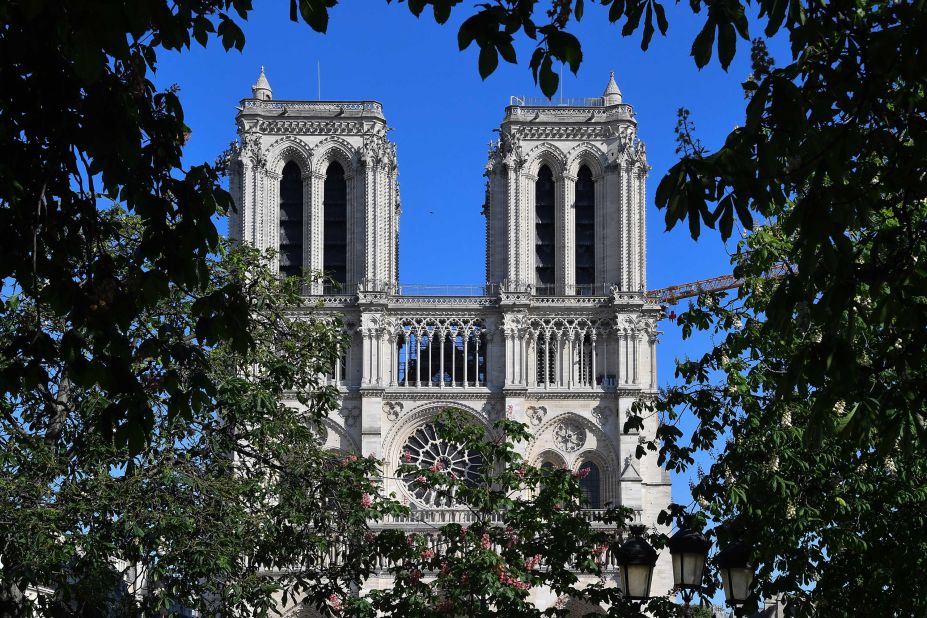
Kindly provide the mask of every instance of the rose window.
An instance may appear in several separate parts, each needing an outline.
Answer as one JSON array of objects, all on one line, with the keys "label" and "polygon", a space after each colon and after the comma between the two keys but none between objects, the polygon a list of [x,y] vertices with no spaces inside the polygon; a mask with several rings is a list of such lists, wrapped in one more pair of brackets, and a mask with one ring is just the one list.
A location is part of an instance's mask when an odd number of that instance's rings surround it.
[{"label": "rose window", "polygon": [[[475,483],[478,479],[479,472],[483,462],[480,454],[465,448],[461,445],[441,438],[438,433],[438,426],[431,422],[416,430],[407,440],[404,446],[403,462],[415,464],[424,469],[437,469],[446,474],[450,474],[469,483]],[[416,481],[418,474],[408,474],[403,479],[409,491],[416,500],[424,505],[437,507],[452,506],[454,502],[453,496],[448,494],[448,487],[436,490],[428,485]]]}]

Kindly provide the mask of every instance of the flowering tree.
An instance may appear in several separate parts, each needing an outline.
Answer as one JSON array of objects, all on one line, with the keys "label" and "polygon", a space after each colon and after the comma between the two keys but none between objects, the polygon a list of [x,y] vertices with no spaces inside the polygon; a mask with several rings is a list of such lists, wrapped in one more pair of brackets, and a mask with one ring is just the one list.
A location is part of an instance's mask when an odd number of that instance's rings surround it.
[{"label": "flowering tree", "polygon": [[[123,358],[121,367],[99,368],[96,355],[73,357],[73,342],[87,333],[61,319],[45,303],[16,293],[5,301],[17,310],[0,318],[0,340],[8,341],[30,325],[39,325],[52,352],[42,368],[20,375],[32,387],[0,402],[0,552],[0,613],[7,615],[139,615],[187,607],[208,615],[262,615],[275,605],[279,596],[321,600],[370,573],[369,554],[354,551],[373,517],[402,508],[378,496],[375,480],[380,470],[372,459],[336,458],[322,450],[318,428],[336,401],[334,389],[321,385],[319,377],[330,371],[344,344],[340,325],[315,318],[295,319],[286,311],[300,302],[298,280],[281,281],[266,267],[266,257],[246,247],[235,247],[207,260],[203,290],[170,285],[151,309],[120,325],[132,354]],[[113,401],[95,382],[106,370],[130,373],[135,379],[109,388],[143,387],[132,397],[144,402],[152,419],[138,445],[98,430],[112,421]],[[114,208],[104,215],[96,233],[118,280],[132,269],[128,258],[144,240],[141,222]],[[243,322],[237,325],[254,344],[239,349],[236,339],[211,345],[209,326],[198,321],[206,304],[226,302],[244,292]],[[299,413],[281,403],[284,384],[301,404]]]},{"label": "flowering tree", "polygon": [[[360,597],[333,597],[330,609],[351,616],[519,616],[566,615],[571,610],[563,605],[542,611],[531,602],[530,590],[540,587],[563,599],[607,608],[611,616],[636,616],[640,612],[624,598],[603,570],[613,559],[632,511],[621,506],[608,507],[595,526],[587,516],[579,481],[584,471],[574,473],[564,469],[543,469],[528,465],[518,451],[518,444],[531,438],[526,425],[510,420],[496,420],[491,430],[468,421],[464,413],[448,409],[436,419],[441,438],[477,453],[483,463],[475,477],[460,477],[439,462],[424,468],[416,464],[407,450],[396,476],[428,488],[470,512],[473,521],[466,526],[455,522],[410,534],[396,529],[369,533],[368,540],[388,562],[387,573],[396,581],[388,590],[374,590]],[[671,615],[672,607],[663,599],[652,604],[658,615]]]}]

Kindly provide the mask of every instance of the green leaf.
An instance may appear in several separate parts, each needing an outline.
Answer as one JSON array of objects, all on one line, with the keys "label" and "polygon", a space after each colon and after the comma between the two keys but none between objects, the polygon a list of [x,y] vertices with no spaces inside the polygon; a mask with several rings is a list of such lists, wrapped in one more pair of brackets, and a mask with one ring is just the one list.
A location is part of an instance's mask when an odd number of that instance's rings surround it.
[{"label": "green leaf", "polygon": [[478,64],[481,78],[485,80],[488,76],[492,74],[497,67],[498,63],[498,54],[494,45],[488,42],[481,45]]},{"label": "green leaf", "polygon": [[644,22],[644,29],[641,44],[641,49],[646,51],[655,31],[653,23],[653,13],[652,4],[648,3],[646,11],[646,16]]},{"label": "green leaf", "polygon": [[665,35],[668,30],[668,22],[665,13],[665,9],[661,3],[653,1],[652,4],[654,8],[656,15],[657,19],[658,27],[662,35]]},{"label": "green leaf", "polygon": [[550,98],[556,94],[559,83],[559,75],[552,69],[552,57],[548,54],[544,54],[540,66],[538,78],[539,84],[544,95]]},{"label": "green leaf", "polygon": [[571,71],[575,74],[578,70],[582,60],[582,52],[579,40],[573,35],[564,31],[557,30],[549,33],[548,38],[548,47],[550,54],[569,65]]},{"label": "green leaf", "polygon": [[725,70],[728,68],[736,52],[736,34],[734,26],[729,23],[724,23],[719,26],[718,52],[721,65]]},{"label": "green leaf", "polygon": [[691,54],[695,61],[698,68],[702,68],[707,65],[711,57],[715,34],[715,23],[713,18],[709,15],[700,33],[696,36],[691,49]]}]

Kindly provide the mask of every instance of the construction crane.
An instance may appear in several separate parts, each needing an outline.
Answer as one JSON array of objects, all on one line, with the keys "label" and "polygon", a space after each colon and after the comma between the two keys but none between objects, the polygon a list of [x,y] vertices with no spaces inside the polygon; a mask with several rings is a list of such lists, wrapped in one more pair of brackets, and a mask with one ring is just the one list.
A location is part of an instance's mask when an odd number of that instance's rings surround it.
[{"label": "construction crane", "polygon": [[[649,291],[646,294],[649,299],[665,307],[673,305],[684,299],[698,296],[702,294],[716,292],[740,287],[744,281],[731,274],[671,286]],[[766,273],[765,277],[772,279],[782,277],[789,271],[785,264],[777,264]],[[669,317],[673,319],[674,314]]]}]

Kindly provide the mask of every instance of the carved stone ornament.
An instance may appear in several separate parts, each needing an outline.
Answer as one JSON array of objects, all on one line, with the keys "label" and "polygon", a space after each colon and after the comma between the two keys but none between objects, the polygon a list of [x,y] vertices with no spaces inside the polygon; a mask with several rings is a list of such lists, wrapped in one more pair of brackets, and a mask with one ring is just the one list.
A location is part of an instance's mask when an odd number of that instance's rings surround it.
[{"label": "carved stone ornament", "polygon": [[555,426],[554,433],[555,443],[565,452],[573,452],[579,450],[586,442],[586,430],[576,423],[571,421],[562,421]]},{"label": "carved stone ornament", "polygon": [[361,410],[357,407],[346,407],[339,410],[339,415],[343,417],[345,427],[354,427],[357,423],[360,417]]},{"label": "carved stone ornament", "polygon": [[403,404],[399,402],[384,402],[383,406],[383,410],[388,420],[395,421],[399,418],[402,413],[403,409]]},{"label": "carved stone ornament", "polygon": [[542,406],[531,406],[526,409],[526,414],[531,424],[535,426],[540,425],[547,413],[546,407]]},{"label": "carved stone ornament", "polygon": [[503,417],[503,406],[502,402],[496,401],[488,401],[482,406],[482,411],[488,420],[497,420]]},{"label": "carved stone ornament", "polygon": [[613,415],[613,411],[611,407],[604,405],[600,405],[593,408],[592,413],[593,416],[601,426],[604,426]]}]

